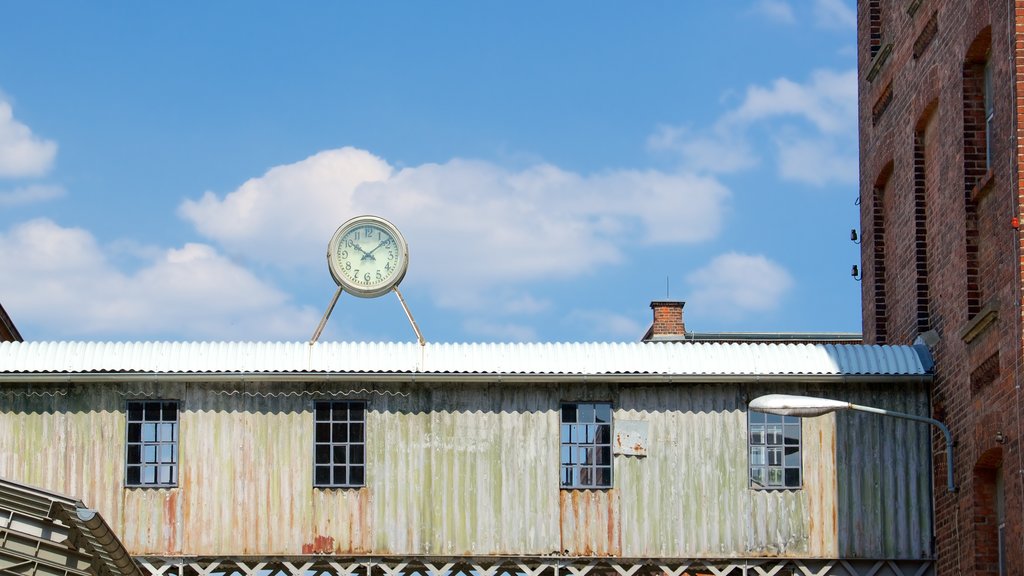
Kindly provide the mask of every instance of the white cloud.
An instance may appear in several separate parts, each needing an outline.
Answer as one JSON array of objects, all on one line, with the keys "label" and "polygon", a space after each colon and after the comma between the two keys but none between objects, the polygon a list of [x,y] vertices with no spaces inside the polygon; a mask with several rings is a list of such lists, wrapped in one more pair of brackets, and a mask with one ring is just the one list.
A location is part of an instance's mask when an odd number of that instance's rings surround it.
[{"label": "white cloud", "polygon": [[728,129],[725,125],[719,125],[703,133],[696,133],[692,130],[678,126],[661,125],[647,140],[647,148],[654,151],[670,151],[679,155],[684,169],[700,173],[724,174],[736,172],[750,168],[757,164],[758,159],[741,131]]},{"label": "white cloud", "polygon": [[747,124],[782,117],[799,117],[811,122],[822,134],[843,135],[856,134],[857,120],[857,104],[856,71],[850,70],[839,73],[827,70],[813,71],[809,83],[800,84],[785,78],[777,79],[770,87],[750,86],[742,104],[726,116],[725,122]]},{"label": "white cloud", "polygon": [[832,183],[854,185],[858,183],[858,158],[855,152],[845,152],[839,149],[834,142],[826,139],[796,139],[779,141],[779,168],[781,176],[789,180],[801,182],[816,186],[824,186]]},{"label": "white cloud", "polygon": [[779,265],[760,255],[750,255],[731,252],[717,257],[706,266],[689,274],[686,281],[693,287],[692,295],[688,299],[692,306],[702,311],[709,310],[729,319],[738,319],[749,313],[774,311],[780,307],[782,301],[794,283],[789,273]]},{"label": "white cloud", "polygon": [[578,309],[570,311],[565,320],[577,329],[583,340],[596,341],[614,340],[619,341],[636,341],[640,339],[648,327],[631,317],[605,310],[587,310]]},{"label": "white cloud", "polygon": [[210,245],[189,244],[177,249],[154,251],[157,255],[132,274],[121,273],[111,262],[104,249],[87,230],[62,227],[45,218],[19,224],[0,236],[0,293],[4,294],[5,304],[22,318],[32,318],[34,324],[49,334],[73,338],[132,334],[215,339],[244,333],[250,339],[306,338],[320,316],[314,310],[293,306],[285,295],[216,252]]},{"label": "white cloud", "polygon": [[0,98],[0,178],[14,178],[42,176],[50,170],[57,152],[57,144],[52,141],[39,138],[33,134],[29,127],[16,120],[13,115],[13,109],[9,103]]},{"label": "white cloud", "polygon": [[752,8],[752,12],[757,15],[762,16],[772,21],[780,23],[789,24],[795,23],[796,19],[792,8],[789,3],[782,0],[758,0]]},{"label": "white cloud", "polygon": [[494,321],[476,317],[463,321],[463,329],[470,333],[481,336],[485,340],[504,342],[532,342],[537,341],[537,334],[533,327],[519,323]]},{"label": "white cloud", "polygon": [[636,245],[698,243],[717,236],[729,191],[714,179],[683,173],[621,170],[583,176],[544,163],[514,172],[487,162],[456,159],[443,164],[427,164],[394,171],[385,161],[365,151],[348,148],[323,152],[293,164],[277,167],[221,198],[207,192],[200,201],[185,201],[179,212],[201,232],[229,251],[275,267],[325,266],[323,253],[332,231],[350,216],[368,213],[383,215],[400,227],[410,244],[410,272],[407,281],[426,283],[439,306],[468,310],[494,304],[494,287],[520,286],[534,281],[572,278],[618,262]]},{"label": "white cloud", "polygon": [[9,207],[47,201],[59,198],[65,195],[64,187],[52,185],[28,185],[5,191],[0,190],[0,206],[5,206]]},{"label": "white cloud", "polygon": [[362,208],[353,204],[354,189],[364,183],[388,179],[393,171],[384,161],[362,150],[344,148],[322,152],[297,163],[274,167],[260,177],[251,179],[222,199],[208,191],[198,200],[186,200],[179,208],[179,214],[191,222],[200,234],[216,241],[233,253],[258,261],[271,261],[283,267],[290,267],[291,263],[308,264],[313,260],[325,262],[323,253],[330,235],[346,216],[357,215]]},{"label": "white cloud", "polygon": [[727,173],[750,169],[760,161],[752,143],[755,133],[766,132],[776,134],[769,144],[775,146],[775,159],[781,179],[817,186],[856,182],[857,162],[857,94],[855,69],[842,72],[816,70],[805,84],[780,77],[767,86],[749,86],[739,105],[723,114],[709,128],[697,130],[676,126],[660,126],[648,139],[648,148],[657,151],[671,151],[677,154],[684,169],[700,173]]},{"label": "white cloud", "polygon": [[848,29],[856,29],[856,14],[854,9],[850,7],[842,0],[815,0],[814,7],[816,22],[819,26],[827,28]]}]

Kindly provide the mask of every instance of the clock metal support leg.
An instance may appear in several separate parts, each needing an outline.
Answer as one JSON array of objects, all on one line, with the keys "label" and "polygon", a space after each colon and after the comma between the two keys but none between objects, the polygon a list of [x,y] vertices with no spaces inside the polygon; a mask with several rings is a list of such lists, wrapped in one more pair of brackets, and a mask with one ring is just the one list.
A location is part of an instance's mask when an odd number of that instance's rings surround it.
[{"label": "clock metal support leg", "polygon": [[328,319],[334,308],[340,296],[342,289],[340,285],[339,286],[334,294],[326,311],[314,333],[309,343],[311,345],[316,343],[321,335],[321,334],[324,329]]},{"label": "clock metal support leg", "polygon": [[416,334],[420,346],[425,346],[426,342],[421,333],[401,293],[396,284],[393,289],[397,296]]}]

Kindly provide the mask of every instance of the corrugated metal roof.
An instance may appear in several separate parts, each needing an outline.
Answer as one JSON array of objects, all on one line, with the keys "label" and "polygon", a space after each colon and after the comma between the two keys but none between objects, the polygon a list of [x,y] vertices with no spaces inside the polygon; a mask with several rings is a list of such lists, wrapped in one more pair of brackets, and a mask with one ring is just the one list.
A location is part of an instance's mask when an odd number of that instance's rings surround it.
[{"label": "corrugated metal roof", "polygon": [[35,373],[272,374],[413,374],[570,376],[574,375],[749,376],[803,375],[808,376],[930,376],[932,363],[924,347],[859,345],[752,343],[556,343],[470,344],[429,343],[422,347],[415,343],[347,343],[197,342],[4,342],[0,344],[0,375]]}]

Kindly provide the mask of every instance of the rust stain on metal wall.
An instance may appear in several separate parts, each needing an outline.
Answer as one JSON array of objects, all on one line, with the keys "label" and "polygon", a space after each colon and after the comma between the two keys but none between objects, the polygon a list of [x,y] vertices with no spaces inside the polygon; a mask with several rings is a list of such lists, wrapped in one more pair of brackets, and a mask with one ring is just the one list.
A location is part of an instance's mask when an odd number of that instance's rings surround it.
[{"label": "rust stain on metal wall", "polygon": [[646,456],[648,449],[649,426],[647,421],[627,420],[617,420],[614,424],[614,431],[613,452],[618,455],[633,456]]},{"label": "rust stain on metal wall", "polygon": [[302,545],[302,554],[306,555],[319,554],[335,554],[335,539],[331,536],[316,536],[313,541]]},{"label": "rust stain on metal wall", "polygon": [[[298,555],[308,548],[336,554],[516,555],[559,554],[632,557],[919,557],[930,535],[929,429],[914,423],[895,425],[868,414],[857,420],[807,419],[804,423],[804,486],[799,490],[751,490],[748,483],[746,400],[759,393],[826,393],[800,385],[706,384],[627,386],[593,383],[526,386],[491,384],[334,383],[286,384],[123,383],[64,386],[0,386],[0,476],[80,497],[106,517],[133,555]],[[612,401],[617,422],[648,421],[646,457],[614,456],[614,490],[564,491],[559,489],[559,404],[564,401]],[[179,487],[170,489],[124,489],[124,401],[139,397],[181,400]],[[367,401],[366,486],[356,489],[315,489],[312,477],[313,399],[342,397]],[[825,390],[864,404],[927,413],[925,388],[893,390],[890,384]]]},{"label": "rust stain on metal wall", "polygon": [[609,490],[564,490],[560,492],[561,548],[563,554],[582,556],[621,556],[619,505],[619,499],[616,489]]}]

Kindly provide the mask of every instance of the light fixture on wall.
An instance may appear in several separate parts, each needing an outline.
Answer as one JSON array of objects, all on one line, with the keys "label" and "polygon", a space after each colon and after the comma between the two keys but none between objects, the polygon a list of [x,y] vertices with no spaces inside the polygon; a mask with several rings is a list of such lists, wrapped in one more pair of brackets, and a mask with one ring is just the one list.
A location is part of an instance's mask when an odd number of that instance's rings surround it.
[{"label": "light fixture on wall", "polygon": [[946,425],[933,418],[856,404],[845,401],[823,398],[778,394],[769,394],[751,400],[748,404],[749,410],[770,414],[803,417],[816,417],[838,411],[849,410],[869,413],[926,423],[938,427],[946,439],[947,473],[947,486],[949,492],[957,492],[954,480],[954,443],[951,433]]},{"label": "light fixture on wall", "polygon": [[860,244],[860,241],[856,229],[851,229],[850,232],[850,240],[856,244]]},{"label": "light fixture on wall", "polygon": [[858,265],[853,265],[851,271],[851,275],[855,280],[859,281],[861,280],[861,276]]}]

